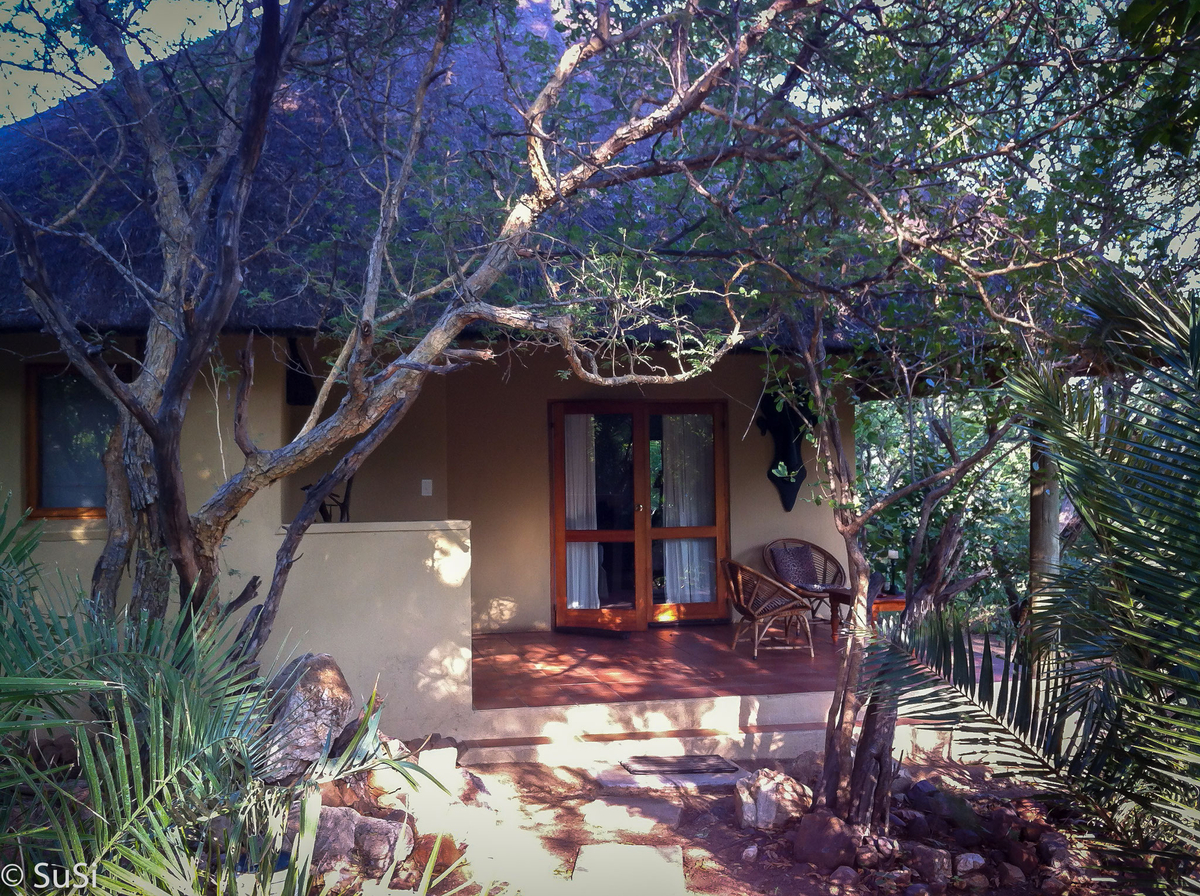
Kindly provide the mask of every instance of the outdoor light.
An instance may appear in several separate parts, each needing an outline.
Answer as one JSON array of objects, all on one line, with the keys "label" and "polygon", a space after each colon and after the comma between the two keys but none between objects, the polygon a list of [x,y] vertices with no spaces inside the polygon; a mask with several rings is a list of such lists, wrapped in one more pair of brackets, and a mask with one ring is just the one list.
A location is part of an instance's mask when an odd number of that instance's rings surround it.
[{"label": "outdoor light", "polygon": [[887,553],[889,564],[889,593],[893,594],[897,593],[896,585],[895,570],[896,562],[899,558],[899,551],[891,548]]}]

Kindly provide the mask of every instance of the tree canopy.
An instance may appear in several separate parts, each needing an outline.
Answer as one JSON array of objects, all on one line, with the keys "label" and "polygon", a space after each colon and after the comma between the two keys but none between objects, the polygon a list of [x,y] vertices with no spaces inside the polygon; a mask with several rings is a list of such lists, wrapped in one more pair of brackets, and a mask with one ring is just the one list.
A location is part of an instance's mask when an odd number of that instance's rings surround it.
[{"label": "tree canopy", "polygon": [[[109,544],[93,584],[109,607],[131,551],[170,557],[146,583],[171,575],[198,601],[216,582],[219,544],[254,493],[336,451],[348,453],[311,491],[280,552],[269,595],[251,625],[255,645],[265,639],[298,542],[321,502],[399,422],[427,376],[491,355],[460,340],[502,331],[521,342],[560,344],[572,373],[594,383],[672,382],[693,377],[751,337],[792,350],[815,335],[829,376],[910,373],[974,382],[1024,343],[1049,340],[1073,314],[1071,277],[1105,255],[1188,269],[1186,234],[1195,183],[1187,157],[1117,139],[1140,109],[1162,59],[1122,39],[1109,11],[1084,3],[816,3],[782,0],[709,8],[692,1],[576,4],[543,12],[502,2],[295,3],[224,7],[227,27],[202,40],[163,45],[148,4],[78,0],[46,8],[25,1],[13,9],[5,29],[34,48],[20,64],[54,70],[87,92],[5,132],[8,174],[0,180],[0,210],[27,301],[78,367],[123,409],[109,476]],[[250,347],[242,357],[237,439],[246,464],[189,513],[181,472],[179,432],[196,378],[231,322],[253,327],[256,314],[343,337],[310,419],[293,441],[271,449],[253,444],[245,416],[254,364]],[[131,385],[113,373],[120,346],[102,329],[74,325],[111,300],[144,332],[146,349]],[[92,58],[104,58],[111,81],[91,73]],[[54,263],[68,252],[87,260],[76,267]],[[229,606],[254,600],[251,588]]]}]

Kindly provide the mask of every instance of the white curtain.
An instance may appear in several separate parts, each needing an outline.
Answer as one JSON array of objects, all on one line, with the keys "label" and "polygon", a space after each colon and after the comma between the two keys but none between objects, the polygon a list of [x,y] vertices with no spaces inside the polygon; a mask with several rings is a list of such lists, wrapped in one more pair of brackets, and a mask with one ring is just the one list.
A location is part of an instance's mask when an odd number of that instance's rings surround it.
[{"label": "white curtain", "polygon": [[[664,527],[710,525],[715,522],[715,507],[712,418],[707,415],[663,415],[662,463],[663,467],[663,523]],[[670,539],[663,542],[666,601],[670,603],[689,603],[708,602],[715,599],[715,543],[713,539]]]},{"label": "white curtain", "polygon": [[[589,414],[566,414],[564,420],[566,500],[566,529],[571,530],[595,530],[597,525],[595,477],[594,418]],[[594,543],[568,543],[566,547],[567,607],[574,609],[598,609],[600,605],[598,586],[600,544]]]}]

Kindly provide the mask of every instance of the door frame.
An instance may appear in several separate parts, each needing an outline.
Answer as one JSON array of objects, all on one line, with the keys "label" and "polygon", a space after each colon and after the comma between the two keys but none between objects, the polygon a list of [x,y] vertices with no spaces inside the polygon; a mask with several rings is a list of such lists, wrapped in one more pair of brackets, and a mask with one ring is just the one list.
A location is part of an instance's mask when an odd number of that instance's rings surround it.
[{"label": "door frame", "polygon": [[[703,400],[575,400],[549,402],[551,493],[551,599],[553,628],[588,628],[618,631],[645,630],[651,624],[721,620],[729,618],[727,586],[719,572],[719,561],[730,553],[727,404],[723,401]],[[628,541],[630,530],[577,530],[593,537],[570,538],[566,526],[565,443],[564,418],[567,413],[615,414],[627,413],[632,416],[634,499],[635,506],[633,536],[635,555],[635,599],[633,608],[570,609],[566,605],[566,546],[568,540],[589,542]],[[714,527],[651,527],[648,418],[653,414],[683,414],[708,412],[713,417],[714,515]],[[700,604],[653,604],[652,542],[655,537],[669,534],[679,537],[715,537],[718,567],[715,573],[716,601]]]}]

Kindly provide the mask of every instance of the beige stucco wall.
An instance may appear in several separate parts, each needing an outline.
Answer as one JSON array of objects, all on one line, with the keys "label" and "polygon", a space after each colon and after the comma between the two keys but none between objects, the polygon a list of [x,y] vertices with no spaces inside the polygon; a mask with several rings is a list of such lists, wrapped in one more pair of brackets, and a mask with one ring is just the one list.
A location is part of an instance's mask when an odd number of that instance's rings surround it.
[{"label": "beige stucco wall", "polygon": [[[393,734],[454,733],[469,708],[469,634],[474,631],[548,629],[551,623],[551,525],[548,407],[550,401],[577,399],[687,399],[724,401],[729,410],[731,548],[736,559],[758,565],[761,545],[783,535],[809,539],[845,557],[827,502],[816,506],[811,448],[805,452],[811,474],[793,512],[785,514],[767,474],[773,443],[751,421],[761,387],[760,358],[754,355],[728,357],[710,374],[680,386],[608,389],[557,376],[564,364],[557,351],[539,350],[430,380],[400,426],[361,470],[355,482],[351,525],[314,526],[300,550],[267,656],[287,640],[294,650],[333,652],[356,690],[364,699],[378,675],[387,700],[385,728]],[[187,487],[193,508],[242,463],[231,432],[236,377],[224,381],[209,379],[197,385],[182,436]],[[299,485],[316,480],[326,467],[318,466],[257,495],[239,517],[222,552],[224,595],[236,594],[250,575],[270,576],[282,529],[300,499]],[[14,491],[15,506],[24,507],[21,472],[23,404],[21,353],[33,355],[53,347],[25,337],[2,337],[0,349],[0,486]],[[260,339],[250,418],[253,437],[262,448],[276,447],[299,427],[306,409],[289,408],[284,401],[286,348]],[[39,557],[49,570],[87,579],[105,537],[102,521],[48,521]],[[229,368],[242,339],[222,343]],[[420,496],[422,479],[433,480],[433,496]],[[842,419],[846,439],[853,438],[849,413]]]},{"label": "beige stucco wall", "polygon": [[[351,520],[357,522],[437,520],[448,517],[448,477],[446,463],[446,377],[429,376],[419,395],[391,435],[366,460],[356,476],[351,496]],[[304,501],[300,486],[315,482],[340,459],[341,453],[317,462],[307,470],[287,479],[284,485],[284,519],[291,519]],[[308,416],[309,407],[287,407],[288,435],[296,434]],[[422,480],[429,480],[433,495],[421,495]],[[331,410],[340,398],[340,393],[333,393],[329,406]]]},{"label": "beige stucco wall", "polygon": [[[272,637],[261,657],[266,662],[300,652],[329,652],[336,657],[354,691],[365,701],[377,681],[386,703],[382,728],[393,736],[416,737],[438,730],[447,735],[464,733],[470,715],[470,529],[468,522],[316,524],[308,533],[291,574]],[[446,499],[444,382],[435,378],[395,434],[364,467],[367,483],[356,491],[352,505],[356,520],[395,519],[406,513],[445,517]],[[194,391],[182,436],[183,460],[190,506],[195,509],[242,464],[242,456],[233,439],[232,426],[236,376],[223,381],[209,370]],[[282,534],[285,506],[299,506],[290,490],[319,477],[322,467],[260,492],[238,517],[222,550],[222,592],[227,598],[239,592],[248,576],[258,574],[268,581]],[[23,437],[25,416],[23,360],[56,360],[51,342],[34,337],[0,337],[0,488],[13,493],[13,514],[24,508]],[[251,436],[261,448],[274,448],[302,422],[304,409],[288,408],[284,402],[285,346],[259,339],[250,411]],[[60,574],[87,583],[106,536],[104,520],[45,520],[38,555],[48,581],[55,584]],[[232,367],[242,339],[223,340],[225,367]],[[420,498],[420,479],[434,479],[434,496]]]},{"label": "beige stucco wall", "polygon": [[[474,568],[472,592],[475,631],[547,630],[551,625],[551,540],[548,402],[558,400],[589,399],[685,399],[725,401],[729,410],[729,440],[731,549],[734,559],[761,567],[760,550],[764,543],[786,536],[808,539],[845,558],[844,546],[833,525],[829,502],[814,505],[815,468],[810,445],[805,452],[809,476],[792,513],[785,513],[767,474],[773,452],[772,439],[761,434],[752,419],[762,385],[761,356],[737,355],[722,361],[711,374],[676,386],[605,388],[557,376],[563,365],[560,353],[546,350],[504,359],[501,363],[477,366],[448,378],[447,448],[450,483],[449,516],[472,521]],[[853,421],[849,412],[843,414],[843,434],[852,446]]]},{"label": "beige stucco wall", "polygon": [[272,636],[262,658],[298,652],[328,653],[335,657],[359,699],[365,701],[376,684],[384,705],[381,729],[393,736],[408,738],[438,732],[449,736],[465,734],[471,711],[471,611],[471,526],[463,521],[315,524],[306,536]]}]

